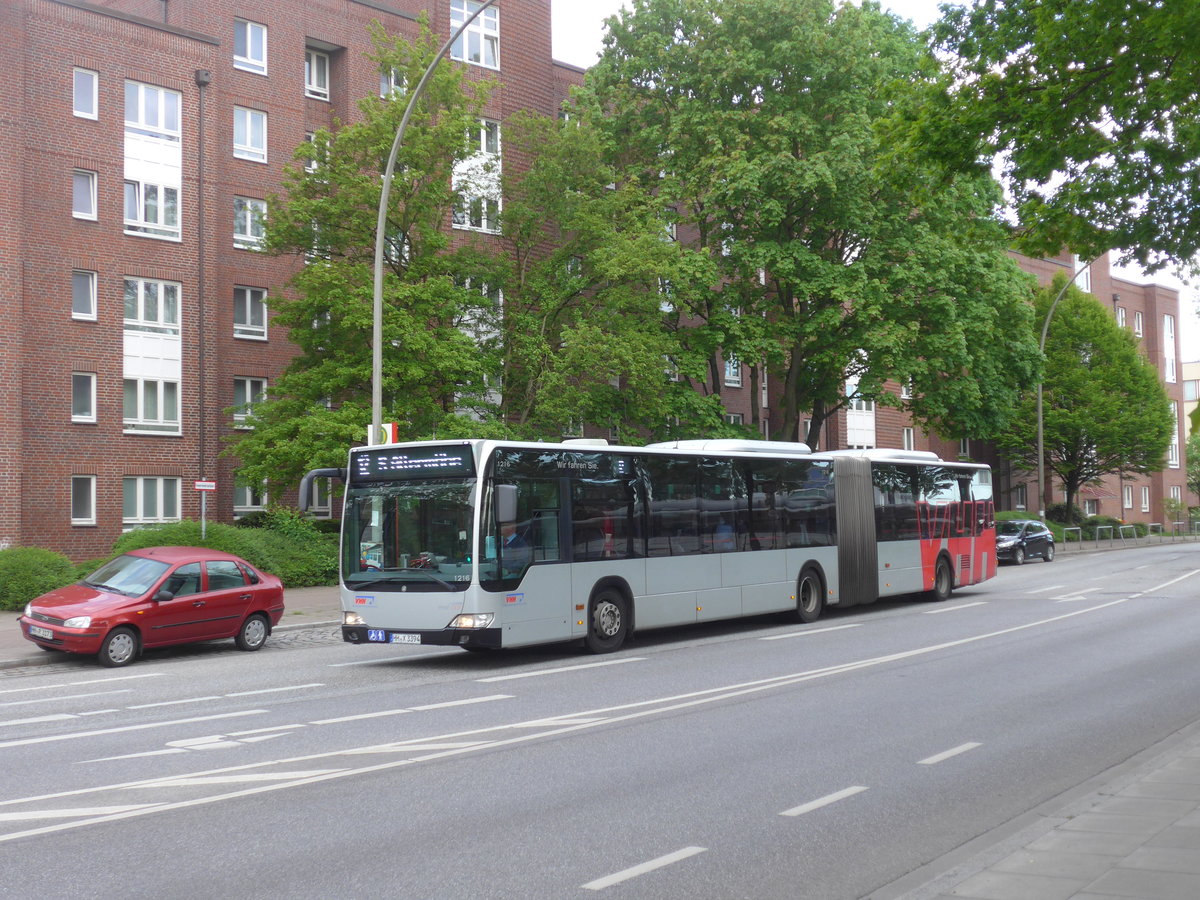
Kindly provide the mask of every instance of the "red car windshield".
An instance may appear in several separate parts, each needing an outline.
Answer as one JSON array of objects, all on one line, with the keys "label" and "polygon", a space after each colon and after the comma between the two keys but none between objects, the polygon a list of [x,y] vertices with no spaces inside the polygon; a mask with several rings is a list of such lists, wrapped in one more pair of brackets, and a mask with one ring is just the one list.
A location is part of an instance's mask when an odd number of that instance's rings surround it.
[{"label": "red car windshield", "polygon": [[86,584],[104,590],[131,596],[140,596],[146,593],[162,576],[170,567],[167,563],[142,557],[123,555],[103,565],[84,580]]}]

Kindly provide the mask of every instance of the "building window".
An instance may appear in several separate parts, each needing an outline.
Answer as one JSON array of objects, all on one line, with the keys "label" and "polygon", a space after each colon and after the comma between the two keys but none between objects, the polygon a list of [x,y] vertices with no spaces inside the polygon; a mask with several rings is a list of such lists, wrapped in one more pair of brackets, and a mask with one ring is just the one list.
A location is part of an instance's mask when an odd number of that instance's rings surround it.
[{"label": "building window", "polygon": [[1090,517],[1099,515],[1099,501],[1095,499],[1086,499],[1084,502],[1084,514]]},{"label": "building window", "polygon": [[72,408],[71,421],[81,423],[96,423],[96,375],[92,373],[72,373]]},{"label": "building window", "polygon": [[330,96],[329,87],[329,80],[330,58],[328,54],[308,47],[305,52],[305,96],[313,98],[328,101]]},{"label": "building window", "polygon": [[125,431],[133,433],[180,434],[179,406],[179,384],[174,381],[146,378],[124,378],[123,420]]},{"label": "building window", "polygon": [[1143,315],[1141,311],[1134,311],[1134,323],[1133,330],[1135,335],[1139,338],[1143,336]]},{"label": "building window", "polygon": [[72,318],[76,319],[96,321],[97,316],[96,279],[96,272],[75,269],[72,273]]},{"label": "building window", "polygon": [[961,458],[969,458],[970,454],[970,445],[969,438],[960,438],[958,454]]},{"label": "building window", "polygon": [[234,326],[233,333],[236,338],[267,339],[266,290],[261,288],[234,286]]},{"label": "building window", "polygon": [[71,526],[78,526],[95,525],[95,476],[89,475],[73,475],[71,479]]},{"label": "building window", "polygon": [[1170,495],[1172,500],[1178,503],[1182,503],[1182,487],[1179,485],[1172,485],[1170,488]]},{"label": "building window", "polygon": [[172,477],[124,477],[123,482],[123,525],[130,526],[159,522],[178,521],[180,505],[180,479]]},{"label": "building window", "polygon": [[1141,512],[1150,512],[1150,488],[1144,485],[1141,489]]},{"label": "building window", "polygon": [[237,158],[260,162],[267,162],[267,116],[265,112],[239,107],[234,107],[234,141],[233,154]]},{"label": "building window", "polygon": [[235,518],[257,511],[261,511],[266,507],[268,498],[263,486],[248,486],[239,484],[234,487],[234,512]]},{"label": "building window", "polygon": [[234,197],[234,247],[241,249],[256,249],[261,246],[264,236],[264,225],[267,207],[265,200],[240,197]]},{"label": "building window", "polygon": [[[451,58],[495,69],[499,68],[499,11],[493,6],[476,18],[454,44],[451,50]],[[458,29],[470,15],[480,9],[482,3],[475,0],[450,0],[450,27],[452,33]]]},{"label": "building window", "polygon": [[179,208],[179,191],[176,187],[126,180],[124,184],[124,229],[126,234],[141,235],[180,240]]},{"label": "building window", "polygon": [[125,88],[125,120],[126,130],[170,141],[178,141],[180,137],[180,93],[137,82],[127,81]]},{"label": "building window", "polygon": [[264,25],[236,18],[234,25],[234,64],[235,68],[263,75],[267,75],[267,29]]},{"label": "building window", "polygon": [[87,69],[75,68],[73,80],[73,114],[77,117],[98,120],[98,76],[96,72]]},{"label": "building window", "polygon": [[1119,326],[1123,328],[1127,326],[1127,313],[1125,307],[1117,307],[1116,314],[1117,312],[1117,322]]},{"label": "building window", "polygon": [[500,231],[501,144],[500,123],[492,120],[480,120],[478,129],[472,129],[468,135],[468,155],[454,164],[453,186],[457,196],[453,213],[453,226],[491,232]]},{"label": "building window", "polygon": [[380,71],[380,91],[379,95],[381,99],[389,99],[396,95],[406,93],[406,78],[403,71],[393,68],[388,68]]},{"label": "building window", "polygon": [[266,392],[267,382],[265,378],[243,377],[236,377],[234,381],[234,410],[233,417],[236,427],[250,427],[246,422],[247,418],[252,412],[255,405],[263,400]]},{"label": "building window", "polygon": [[328,518],[332,515],[331,494],[331,480],[327,478],[316,478],[312,484],[312,495],[310,499],[309,513],[316,518]]},{"label": "building window", "polygon": [[726,424],[735,425],[744,425],[744,414],[740,413],[726,413],[723,417]]},{"label": "building window", "polygon": [[1168,464],[1169,468],[1180,468],[1179,421],[1179,409],[1177,401],[1169,401],[1169,406],[1173,422],[1172,437],[1168,449]]},{"label": "building window", "polygon": [[1074,282],[1082,291],[1091,293],[1091,269],[1087,262],[1077,255],[1073,256],[1073,265],[1075,273]]},{"label": "building window", "polygon": [[902,449],[911,451],[915,449],[915,436],[914,427],[902,427]]},{"label": "building window", "polygon": [[1015,510],[1023,510],[1027,508],[1027,486],[1024,484],[1014,486],[1012,493],[1012,498]]},{"label": "building window", "polygon": [[1200,380],[1191,379],[1183,381],[1184,398],[1185,402],[1195,402],[1200,399]]},{"label": "building window", "polygon": [[179,284],[147,279],[126,279],[124,291],[124,327],[126,331],[146,332],[176,336],[180,335],[179,320]]},{"label": "building window", "polygon": [[92,220],[97,220],[97,176],[95,172],[75,169],[73,173],[73,193],[72,210],[74,218]]},{"label": "building window", "polygon": [[1130,485],[1123,486],[1122,494],[1123,508],[1126,509],[1133,509],[1133,487]]},{"label": "building window", "polygon": [[725,361],[725,367],[724,382],[727,387],[740,387],[742,384],[742,374],[740,361],[735,358],[730,358]]},{"label": "building window", "polygon": [[1163,315],[1163,341],[1164,375],[1166,383],[1175,383],[1177,379],[1177,365],[1175,331],[1175,317],[1171,315]]}]

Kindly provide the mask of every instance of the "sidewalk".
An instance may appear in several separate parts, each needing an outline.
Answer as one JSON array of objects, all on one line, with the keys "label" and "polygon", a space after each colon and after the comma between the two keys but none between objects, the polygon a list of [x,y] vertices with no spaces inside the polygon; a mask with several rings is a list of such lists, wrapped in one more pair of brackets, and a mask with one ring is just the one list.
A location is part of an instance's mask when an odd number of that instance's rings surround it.
[{"label": "sidewalk", "polygon": [[[341,624],[341,613],[338,588],[333,586],[285,589],[285,613],[274,631],[312,627],[318,625]],[[62,655],[43,651],[23,636],[17,620],[21,613],[12,611],[0,611],[0,669],[46,664],[61,661]]]}]

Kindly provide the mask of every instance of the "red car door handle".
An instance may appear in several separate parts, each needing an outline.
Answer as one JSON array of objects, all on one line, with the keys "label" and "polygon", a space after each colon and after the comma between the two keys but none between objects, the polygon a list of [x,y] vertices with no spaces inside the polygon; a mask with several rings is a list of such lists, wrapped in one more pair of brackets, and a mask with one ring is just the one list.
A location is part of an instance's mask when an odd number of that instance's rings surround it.
[{"label": "red car door handle", "polygon": [[193,606],[197,608],[205,606],[205,601],[201,600],[193,601]]}]

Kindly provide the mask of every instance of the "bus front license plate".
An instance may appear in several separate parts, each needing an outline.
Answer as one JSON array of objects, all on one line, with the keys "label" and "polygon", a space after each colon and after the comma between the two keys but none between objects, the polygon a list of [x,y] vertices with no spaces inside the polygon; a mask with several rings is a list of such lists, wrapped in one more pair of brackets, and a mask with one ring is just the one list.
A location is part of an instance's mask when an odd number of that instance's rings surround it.
[{"label": "bus front license plate", "polygon": [[395,633],[391,635],[391,642],[395,643],[418,644],[422,643],[420,634],[402,633]]}]

